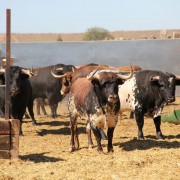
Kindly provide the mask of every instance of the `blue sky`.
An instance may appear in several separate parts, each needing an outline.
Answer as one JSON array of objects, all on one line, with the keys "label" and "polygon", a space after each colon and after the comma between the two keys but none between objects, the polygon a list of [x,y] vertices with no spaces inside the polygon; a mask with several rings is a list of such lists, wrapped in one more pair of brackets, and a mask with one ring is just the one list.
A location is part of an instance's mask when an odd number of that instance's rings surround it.
[{"label": "blue sky", "polygon": [[88,28],[95,27],[101,27],[106,29],[110,31],[123,30],[148,30],[171,29],[180,29],[180,0],[63,0],[16,0],[0,0],[0,33],[6,32],[6,9],[11,9],[11,32],[18,33],[72,33],[85,32]]}]

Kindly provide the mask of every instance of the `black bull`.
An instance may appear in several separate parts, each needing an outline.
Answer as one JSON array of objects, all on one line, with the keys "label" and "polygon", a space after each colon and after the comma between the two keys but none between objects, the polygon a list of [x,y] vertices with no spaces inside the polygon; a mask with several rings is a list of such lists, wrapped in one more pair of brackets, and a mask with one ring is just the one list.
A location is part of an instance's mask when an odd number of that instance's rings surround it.
[{"label": "black bull", "polygon": [[[32,89],[29,80],[29,76],[30,78],[33,74],[28,70],[17,66],[13,66],[11,67],[10,68],[10,117],[15,119],[19,119],[21,123],[20,132],[21,135],[22,133],[22,119],[26,109],[27,106],[29,111],[29,112],[33,122],[35,124],[36,122],[34,118],[33,107],[32,93]],[[5,116],[5,87],[1,87],[0,90],[0,116],[4,118]],[[2,85],[6,84],[5,77],[5,69],[0,69],[0,84]]]},{"label": "black bull", "polygon": [[64,97],[60,92],[62,87],[62,83],[68,83],[68,81],[66,82],[62,82],[62,79],[58,79],[53,77],[51,73],[52,69],[54,73],[58,75],[62,75],[67,72],[72,71],[75,67],[71,65],[57,64],[58,65],[53,65],[45,67],[40,68],[36,68],[35,71],[36,71],[38,75],[36,77],[32,77],[30,80],[31,85],[33,90],[33,100],[40,97],[45,99],[46,97],[48,100],[51,111],[51,116],[54,118],[58,117],[57,116],[57,110],[58,104]]},{"label": "black bull", "polygon": [[180,85],[180,77],[169,73],[164,73],[160,71],[144,70],[139,72],[138,72],[130,79],[126,81],[123,85],[119,86],[120,109],[120,113],[124,111],[129,110],[134,111],[137,124],[138,128],[138,139],[143,139],[144,137],[142,129],[143,129],[144,121],[144,115],[147,114],[153,117],[154,122],[156,130],[156,137],[159,139],[163,138],[163,136],[160,128],[161,122],[161,113],[163,109],[163,107],[167,104],[175,101],[175,91],[176,85]]}]

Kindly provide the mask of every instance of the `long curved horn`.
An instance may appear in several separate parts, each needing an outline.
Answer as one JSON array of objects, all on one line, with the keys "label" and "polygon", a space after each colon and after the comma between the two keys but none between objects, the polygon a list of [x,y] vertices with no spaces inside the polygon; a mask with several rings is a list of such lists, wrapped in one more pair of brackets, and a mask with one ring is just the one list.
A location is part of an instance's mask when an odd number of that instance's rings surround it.
[{"label": "long curved horn", "polygon": [[51,74],[56,78],[62,78],[67,76],[66,73],[62,75],[57,75],[52,72],[52,71],[51,69]]},{"label": "long curved horn", "polygon": [[5,69],[1,68],[3,69],[0,69],[0,74],[1,74],[5,73]]},{"label": "long curved horn", "polygon": [[75,72],[76,68],[74,67],[72,67],[72,72]]},{"label": "long curved horn", "polygon": [[86,78],[89,80],[93,80],[91,79],[96,75],[94,74],[98,75],[99,74],[98,71],[98,67],[97,69],[92,71],[92,72],[88,74]]},{"label": "long curved horn", "polygon": [[[131,70],[129,75],[116,74],[120,77],[120,78],[126,80],[131,78],[134,74],[134,72],[132,66],[130,64]],[[118,72],[121,73],[121,71]]]},{"label": "long curved horn", "polygon": [[63,68],[57,68],[54,70],[59,71],[63,71]]},{"label": "long curved horn", "polygon": [[152,81],[157,81],[161,78],[158,76],[151,76],[150,79]]},{"label": "long curved horn", "polygon": [[95,77],[98,78],[100,73],[106,72],[109,73],[113,73],[117,74],[118,77],[125,80],[130,79],[133,75],[133,70],[131,65],[131,70],[129,75],[123,75],[121,74],[122,72],[118,70],[113,70],[109,69],[103,70],[99,70],[97,69],[93,71],[88,75],[87,74],[87,79],[90,80],[94,77],[95,79]]},{"label": "long curved horn", "polygon": [[180,76],[176,76],[178,75],[174,76],[176,77],[176,80],[180,80]]},{"label": "long curved horn", "polygon": [[34,74],[29,70],[25,69],[21,69],[21,73],[26,74],[30,77],[32,77]]}]

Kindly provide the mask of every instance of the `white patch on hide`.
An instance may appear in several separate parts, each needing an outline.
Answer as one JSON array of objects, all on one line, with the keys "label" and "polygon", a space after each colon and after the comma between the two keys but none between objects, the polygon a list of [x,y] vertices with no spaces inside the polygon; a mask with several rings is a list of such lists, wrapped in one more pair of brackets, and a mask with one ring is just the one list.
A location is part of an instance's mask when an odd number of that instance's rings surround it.
[{"label": "white patch on hide", "polygon": [[134,107],[139,106],[138,103],[138,102],[139,101],[135,100],[135,93],[137,93],[137,88],[136,79],[137,78],[133,77],[132,78],[126,81],[125,82],[124,84],[120,85],[119,86],[118,93],[120,100],[120,110],[121,112],[126,111],[136,110],[134,109],[136,108]]}]

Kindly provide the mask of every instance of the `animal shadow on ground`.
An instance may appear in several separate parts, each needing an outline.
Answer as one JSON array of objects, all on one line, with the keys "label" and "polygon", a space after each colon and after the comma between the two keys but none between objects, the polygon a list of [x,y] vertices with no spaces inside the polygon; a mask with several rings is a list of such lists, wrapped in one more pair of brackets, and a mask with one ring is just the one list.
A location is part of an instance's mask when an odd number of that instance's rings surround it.
[{"label": "animal shadow on ground", "polygon": [[38,153],[40,154],[35,154],[23,155],[19,156],[20,159],[26,161],[31,161],[35,163],[47,162],[51,162],[66,161],[63,159],[59,158],[49,157],[43,154],[47,154],[45,153]]},{"label": "animal shadow on ground", "polygon": [[[56,126],[68,126],[69,128],[70,122],[66,120],[67,121],[57,121],[43,122],[39,121],[38,124],[39,125],[43,125]],[[83,124],[78,122],[78,125],[85,125]]]},{"label": "animal shadow on ground", "polygon": [[135,149],[140,150],[145,150],[150,149],[156,147],[164,148],[167,149],[176,148],[180,148],[180,143],[177,141],[169,142],[165,140],[146,139],[144,140],[138,140],[135,138],[131,140],[126,142],[120,143],[119,142],[119,147],[123,149],[122,150],[128,151],[137,150]]},{"label": "animal shadow on ground", "polygon": [[38,124],[39,125],[43,125],[56,126],[69,126],[69,122],[65,121],[57,121],[43,122],[39,121]]},{"label": "animal shadow on ground", "polygon": [[[37,131],[38,135],[43,136],[49,134],[59,134],[66,135],[70,135],[70,131],[69,127],[64,127],[66,128],[55,129],[51,130],[43,129],[39,132],[38,133]],[[86,133],[86,128],[84,127],[78,127],[78,134],[82,134]]]}]

